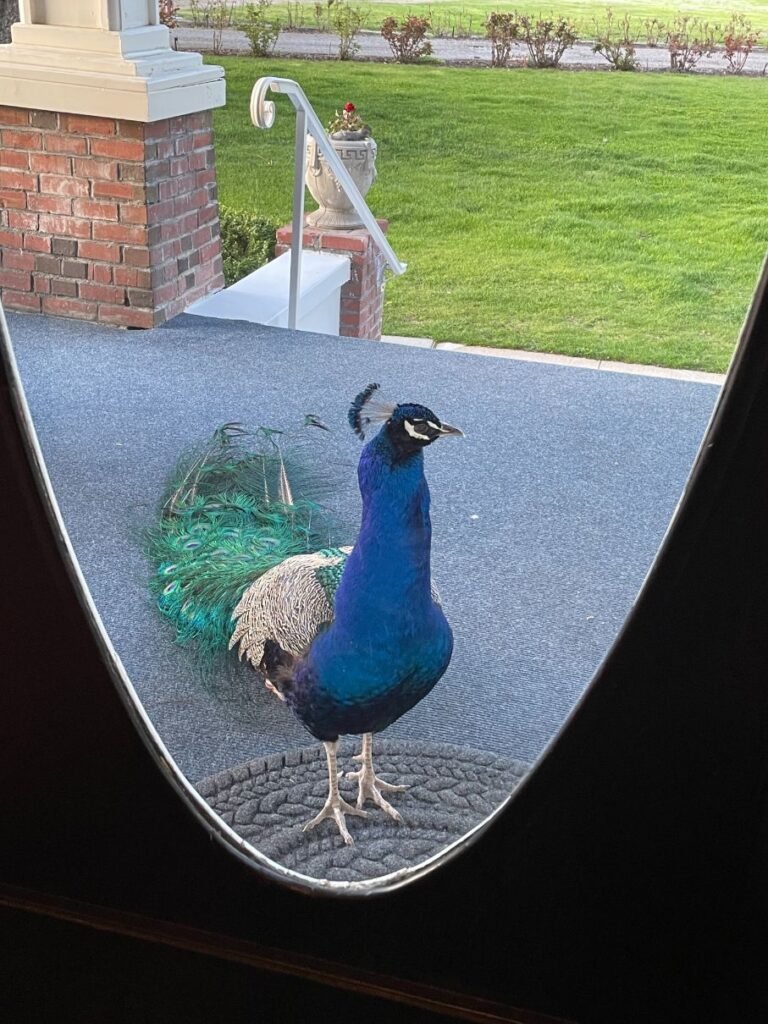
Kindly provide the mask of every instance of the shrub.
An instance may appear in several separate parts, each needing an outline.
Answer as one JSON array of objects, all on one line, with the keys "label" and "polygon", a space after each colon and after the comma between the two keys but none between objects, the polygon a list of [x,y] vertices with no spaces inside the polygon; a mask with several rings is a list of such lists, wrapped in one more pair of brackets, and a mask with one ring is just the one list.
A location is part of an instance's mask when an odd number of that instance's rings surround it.
[{"label": "shrub", "polygon": [[234,10],[237,0],[232,0],[228,4],[227,0],[189,0],[189,13],[195,27],[215,28],[219,30],[232,25],[234,17]]},{"label": "shrub", "polygon": [[519,25],[514,14],[510,13],[491,12],[486,19],[486,37],[491,41],[491,67],[507,67],[513,42],[518,38],[519,30]]},{"label": "shrub", "polygon": [[231,285],[267,262],[273,257],[274,253],[276,229],[274,224],[254,214],[220,205],[219,209],[223,262],[223,269],[226,285]]},{"label": "shrub", "polygon": [[430,19],[411,15],[405,18],[398,26],[396,17],[387,17],[381,25],[381,34],[389,45],[397,63],[415,63],[422,57],[432,53],[431,43],[425,39],[426,34],[430,27]]},{"label": "shrub", "polygon": [[724,51],[723,56],[728,64],[727,73],[740,74],[757,42],[760,33],[753,29],[752,25],[744,15],[733,15],[730,21],[724,30]]},{"label": "shrub", "polygon": [[236,0],[205,0],[205,15],[208,27],[212,28],[212,52],[219,55],[222,51],[223,45],[223,30],[231,26],[234,18],[234,9]]},{"label": "shrub", "polygon": [[703,56],[710,56],[715,50],[718,31],[718,26],[687,16],[677,16],[668,28],[666,45],[670,55],[671,70],[681,72],[691,71]]},{"label": "shrub", "polygon": [[657,18],[653,17],[645,20],[646,39],[646,45],[650,47],[657,47],[662,39],[665,38],[666,30],[665,24]]},{"label": "shrub", "polygon": [[160,23],[170,29],[177,28],[177,14],[180,8],[174,2],[174,0],[160,0],[159,9],[159,17]]},{"label": "shrub", "polygon": [[638,69],[639,64],[636,58],[636,48],[637,36],[633,34],[630,14],[625,14],[618,23],[614,23],[614,12],[609,8],[606,12],[606,19],[604,23],[595,22],[595,42],[593,46],[593,52],[598,53],[607,60],[614,70],[625,71],[633,71]]},{"label": "shrub", "polygon": [[349,60],[360,48],[355,39],[365,20],[365,12],[360,8],[352,7],[340,0],[329,6],[331,26],[339,38],[338,60]]},{"label": "shrub", "polygon": [[206,15],[201,5],[201,0],[189,0],[189,11],[193,26],[196,27],[207,27]]},{"label": "shrub", "polygon": [[298,0],[294,0],[294,3],[288,2],[285,6],[286,30],[298,30],[303,27],[305,20],[305,9],[303,4]]},{"label": "shrub", "polygon": [[573,46],[577,39],[576,25],[570,20],[559,15],[553,15],[549,18],[535,17],[515,13],[514,17],[518,25],[518,36],[525,44],[529,52],[528,65],[534,67],[557,67],[565,50]]},{"label": "shrub", "polygon": [[315,2],[313,10],[315,22],[315,27],[320,31],[327,31],[330,26],[330,12],[335,0],[324,0],[324,2]]},{"label": "shrub", "polygon": [[269,16],[272,8],[272,0],[257,0],[256,4],[250,3],[246,5],[242,29],[249,41],[253,56],[265,57],[269,55],[275,47],[280,31],[279,21]]}]

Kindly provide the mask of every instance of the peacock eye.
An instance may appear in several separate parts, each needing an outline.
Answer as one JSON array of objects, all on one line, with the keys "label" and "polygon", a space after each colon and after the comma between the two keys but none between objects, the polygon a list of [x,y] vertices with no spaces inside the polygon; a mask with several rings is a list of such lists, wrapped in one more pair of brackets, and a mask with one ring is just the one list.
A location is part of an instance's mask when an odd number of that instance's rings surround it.
[{"label": "peacock eye", "polygon": [[413,420],[403,419],[403,425],[404,429],[409,436],[415,439],[427,441],[431,440],[430,436],[417,428],[425,426],[425,420]]}]

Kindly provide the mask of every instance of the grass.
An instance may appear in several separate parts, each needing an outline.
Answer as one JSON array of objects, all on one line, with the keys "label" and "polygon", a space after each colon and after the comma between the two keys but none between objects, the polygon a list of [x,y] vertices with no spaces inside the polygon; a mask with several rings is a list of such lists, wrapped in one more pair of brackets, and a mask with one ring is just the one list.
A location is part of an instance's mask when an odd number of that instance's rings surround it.
[{"label": "grass", "polygon": [[215,115],[220,200],[284,223],[290,219],[293,117],[291,106],[280,96],[275,128],[261,132],[250,125],[247,100],[254,81],[264,73],[298,79],[323,121],[349,98],[359,105],[379,144],[379,179],[368,197],[374,213],[390,218],[390,241],[410,269],[386,285],[385,333],[715,371],[726,368],[768,244],[768,217],[764,171],[768,149],[763,120],[768,84],[761,79],[524,70],[504,71],[215,57],[227,70],[229,104]]},{"label": "grass", "polygon": [[[655,17],[666,22],[680,13],[702,18],[714,23],[724,24],[731,14],[744,14],[764,35],[768,34],[768,0],[681,0],[677,2],[656,3],[643,0],[566,0],[557,3],[552,0],[523,0],[497,3],[492,0],[466,3],[461,0],[437,0],[433,2],[384,2],[360,0],[347,0],[350,6],[362,8],[366,13],[365,28],[378,30],[384,18],[391,15],[401,18],[409,13],[430,17],[433,30],[436,34],[484,35],[484,22],[488,13],[495,10],[519,10],[526,13],[547,15],[553,12],[570,17],[577,23],[583,36],[589,38],[593,35],[595,19],[604,20],[606,9],[610,6],[618,20],[625,13],[629,13],[643,34],[645,19]],[[274,1],[274,10],[284,24],[307,28],[317,27],[317,21],[314,12],[315,0],[284,2]],[[189,6],[182,2],[182,14],[189,16]]]}]

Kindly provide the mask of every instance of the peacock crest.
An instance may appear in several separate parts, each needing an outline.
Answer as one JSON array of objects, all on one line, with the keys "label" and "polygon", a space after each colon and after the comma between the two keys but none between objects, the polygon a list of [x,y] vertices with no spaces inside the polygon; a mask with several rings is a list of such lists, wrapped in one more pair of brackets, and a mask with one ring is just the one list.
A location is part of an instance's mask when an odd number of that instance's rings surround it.
[{"label": "peacock crest", "polygon": [[371,424],[380,424],[385,423],[396,409],[396,404],[385,400],[379,393],[379,384],[371,383],[355,397],[351,405],[348,415],[349,424],[360,439],[364,439]]}]

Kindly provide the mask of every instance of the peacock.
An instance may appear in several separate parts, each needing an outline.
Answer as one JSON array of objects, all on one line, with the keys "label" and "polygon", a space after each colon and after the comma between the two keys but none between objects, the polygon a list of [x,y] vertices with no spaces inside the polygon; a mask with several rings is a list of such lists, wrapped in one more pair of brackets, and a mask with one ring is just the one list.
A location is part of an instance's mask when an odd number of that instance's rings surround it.
[{"label": "peacock", "polygon": [[[331,544],[332,526],[319,503],[297,496],[279,431],[259,431],[267,451],[248,448],[249,435],[237,424],[223,425],[203,452],[182,465],[165,498],[160,522],[150,535],[150,553],[155,565],[152,586],[160,611],[175,624],[178,642],[194,645],[204,656],[232,648],[262,675],[268,689],[285,703],[312,736],[324,744],[328,771],[328,796],[320,812],[303,827],[306,831],[331,818],[346,845],[352,843],[345,815],[366,817],[365,804],[369,800],[398,823],[403,818],[384,795],[405,789],[378,777],[373,766],[373,737],[410,710],[431,691],[450,665],[454,638],[431,581],[430,495],[424,472],[423,450],[440,437],[463,435],[459,429],[444,423],[425,405],[384,401],[376,384],[370,384],[351,402],[348,423],[362,440],[378,428],[364,446],[357,468],[363,515],[355,546]],[[346,776],[359,783],[355,806],[340,795],[337,751],[340,735],[362,735],[360,768]],[[307,425],[327,429],[315,416],[309,416]]]}]

